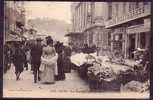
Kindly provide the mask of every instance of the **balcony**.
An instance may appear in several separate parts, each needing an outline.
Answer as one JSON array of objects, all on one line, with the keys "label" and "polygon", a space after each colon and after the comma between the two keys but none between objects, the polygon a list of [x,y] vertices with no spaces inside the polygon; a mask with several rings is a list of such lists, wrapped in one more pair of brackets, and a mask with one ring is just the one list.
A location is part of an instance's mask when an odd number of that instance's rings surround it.
[{"label": "balcony", "polygon": [[144,6],[146,7],[141,7],[134,10],[130,11],[126,14],[124,14],[124,15],[120,17],[116,17],[115,19],[108,20],[106,23],[106,28],[108,28],[121,24],[125,23],[129,21],[134,20],[138,18],[144,17],[150,15],[151,15],[151,7],[149,6]]}]

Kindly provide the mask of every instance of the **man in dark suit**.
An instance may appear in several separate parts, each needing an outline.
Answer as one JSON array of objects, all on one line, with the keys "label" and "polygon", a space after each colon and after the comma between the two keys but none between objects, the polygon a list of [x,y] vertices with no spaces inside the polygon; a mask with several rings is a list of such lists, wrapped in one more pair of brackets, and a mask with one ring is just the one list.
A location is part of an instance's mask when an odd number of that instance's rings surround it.
[{"label": "man in dark suit", "polygon": [[37,38],[36,41],[37,41],[35,45],[32,46],[31,51],[31,64],[33,65],[34,71],[34,83],[38,82],[37,81],[37,79],[40,80],[39,73],[39,69],[41,62],[42,49],[43,47],[41,43],[42,39],[41,38]]}]

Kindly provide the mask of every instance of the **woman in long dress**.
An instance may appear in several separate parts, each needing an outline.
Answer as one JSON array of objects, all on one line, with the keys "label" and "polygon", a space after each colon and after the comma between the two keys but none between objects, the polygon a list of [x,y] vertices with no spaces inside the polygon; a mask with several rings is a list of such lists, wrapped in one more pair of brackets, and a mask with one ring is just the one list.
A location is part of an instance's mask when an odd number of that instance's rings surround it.
[{"label": "woman in long dress", "polygon": [[53,46],[53,41],[51,37],[49,38],[47,38],[47,39],[46,43],[47,41],[47,46],[43,48],[43,53],[41,59],[42,57],[42,63],[41,61],[42,65],[41,64],[40,68],[43,67],[43,73],[42,71],[40,78],[41,76],[41,81],[44,83],[54,83],[55,81],[54,77],[55,78],[57,63],[57,59],[56,52]]},{"label": "woman in long dress", "polygon": [[65,78],[64,67],[63,53],[63,43],[58,42],[55,46],[56,50],[56,51],[58,54],[57,62],[58,76],[57,74],[56,78],[57,81],[64,80],[65,80],[66,76]]}]

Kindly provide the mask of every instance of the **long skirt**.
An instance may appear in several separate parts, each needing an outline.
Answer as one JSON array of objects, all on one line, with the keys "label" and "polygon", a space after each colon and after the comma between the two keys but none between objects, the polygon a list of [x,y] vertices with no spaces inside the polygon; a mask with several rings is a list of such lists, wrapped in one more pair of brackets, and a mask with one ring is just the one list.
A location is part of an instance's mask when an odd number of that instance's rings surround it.
[{"label": "long skirt", "polygon": [[55,63],[51,65],[44,64],[44,69],[41,73],[40,76],[42,84],[43,83],[54,83],[55,81],[54,76],[55,78],[55,70],[56,64]]},{"label": "long skirt", "polygon": [[69,57],[64,57],[63,61],[64,60],[63,68],[64,66],[64,73],[70,73],[71,71],[71,62]]},{"label": "long skirt", "polygon": [[58,71],[57,80],[64,80],[65,79],[64,66],[63,61],[61,53],[58,57],[57,62]]}]

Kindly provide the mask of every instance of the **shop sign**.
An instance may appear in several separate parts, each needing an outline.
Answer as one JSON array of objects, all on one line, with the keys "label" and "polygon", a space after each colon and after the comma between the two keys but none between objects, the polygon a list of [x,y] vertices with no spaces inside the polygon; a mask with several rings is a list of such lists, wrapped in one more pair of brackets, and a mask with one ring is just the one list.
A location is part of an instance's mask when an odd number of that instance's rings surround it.
[{"label": "shop sign", "polygon": [[127,28],[122,27],[120,28],[115,29],[114,33],[116,34],[120,34],[125,33],[126,29]]},{"label": "shop sign", "polygon": [[136,25],[128,28],[127,31],[128,34],[134,34],[136,33],[147,32],[151,30],[147,27],[146,28],[144,24],[140,24],[142,25]]},{"label": "shop sign", "polygon": [[150,18],[146,18],[145,20],[144,18],[144,27],[149,28],[150,28],[151,24],[151,22]]}]

